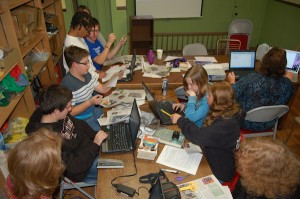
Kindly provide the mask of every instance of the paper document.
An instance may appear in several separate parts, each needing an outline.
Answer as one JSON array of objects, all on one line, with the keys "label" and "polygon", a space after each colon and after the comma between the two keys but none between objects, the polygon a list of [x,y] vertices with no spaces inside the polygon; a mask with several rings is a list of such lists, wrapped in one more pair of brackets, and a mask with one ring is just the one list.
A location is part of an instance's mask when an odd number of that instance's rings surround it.
[{"label": "paper document", "polygon": [[123,77],[127,77],[126,76],[130,71],[126,68],[128,68],[128,65],[124,65],[120,66],[116,65],[114,66],[113,66],[109,69],[106,71],[106,75],[103,79],[102,77],[102,82],[105,82],[111,79],[113,75],[123,70],[124,70],[124,74]]},{"label": "paper document", "polygon": [[205,177],[192,181],[178,185],[176,186],[179,188],[181,196],[182,199],[192,199],[190,198],[197,199],[232,199],[232,196],[230,191],[228,187],[226,186],[222,186],[215,176],[214,175],[210,175]]},{"label": "paper document", "polygon": [[147,64],[147,62],[145,62],[144,70],[143,70],[144,72],[143,76],[145,77],[160,78],[165,77],[169,75],[172,69],[172,67],[171,66],[159,65],[152,64],[152,65]]},{"label": "paper document", "polygon": [[157,160],[157,163],[176,169],[195,175],[198,169],[200,162],[202,158],[202,154],[198,153],[192,154],[188,154],[184,149],[180,148],[173,147],[171,146],[165,145],[160,155]]},{"label": "paper document", "polygon": [[202,57],[195,57],[196,62],[197,61],[208,62],[217,63],[218,61],[214,58],[216,57],[204,57],[200,56]]}]

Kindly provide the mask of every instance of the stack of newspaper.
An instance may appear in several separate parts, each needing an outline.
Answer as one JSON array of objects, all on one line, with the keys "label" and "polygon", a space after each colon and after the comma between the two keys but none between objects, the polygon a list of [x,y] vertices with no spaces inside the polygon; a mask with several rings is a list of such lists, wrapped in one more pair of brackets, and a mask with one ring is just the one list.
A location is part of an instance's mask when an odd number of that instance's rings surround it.
[{"label": "stack of newspaper", "polygon": [[150,160],[154,160],[157,154],[158,146],[159,142],[158,141],[159,139],[155,137],[147,135],[145,135],[142,139],[139,146],[138,151],[137,158],[145,159]]}]

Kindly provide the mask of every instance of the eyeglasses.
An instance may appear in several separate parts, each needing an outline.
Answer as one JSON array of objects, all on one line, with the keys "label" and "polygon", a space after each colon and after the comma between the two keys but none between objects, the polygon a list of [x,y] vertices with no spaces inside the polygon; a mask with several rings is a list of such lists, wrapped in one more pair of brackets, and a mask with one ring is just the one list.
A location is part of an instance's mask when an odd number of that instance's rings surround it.
[{"label": "eyeglasses", "polygon": [[97,33],[101,31],[98,29],[93,29],[95,30],[90,30],[89,33]]},{"label": "eyeglasses", "polygon": [[88,60],[85,62],[75,62],[79,64],[87,65],[91,62]]},{"label": "eyeglasses", "polygon": [[71,103],[70,105],[66,106],[65,109],[68,109],[72,107]]}]

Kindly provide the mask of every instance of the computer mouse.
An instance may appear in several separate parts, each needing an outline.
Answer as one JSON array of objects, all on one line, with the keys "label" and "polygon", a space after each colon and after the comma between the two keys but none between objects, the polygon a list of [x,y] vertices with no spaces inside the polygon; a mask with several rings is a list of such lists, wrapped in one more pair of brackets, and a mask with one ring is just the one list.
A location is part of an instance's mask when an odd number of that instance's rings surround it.
[{"label": "computer mouse", "polygon": [[180,132],[176,131],[174,131],[172,137],[173,141],[174,139],[178,140],[180,135]]}]

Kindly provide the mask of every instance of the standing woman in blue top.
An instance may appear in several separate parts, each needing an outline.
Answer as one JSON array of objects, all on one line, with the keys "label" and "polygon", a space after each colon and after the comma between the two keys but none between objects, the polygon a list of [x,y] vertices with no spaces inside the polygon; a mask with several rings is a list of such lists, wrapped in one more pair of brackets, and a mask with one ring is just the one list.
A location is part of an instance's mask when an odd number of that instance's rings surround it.
[{"label": "standing woman in blue top", "polygon": [[[294,93],[294,87],[292,81],[293,74],[286,72],[286,66],[287,62],[286,55],[286,50],[274,47],[268,51],[263,58],[261,64],[260,69],[258,73],[252,73],[240,79],[239,81],[235,82],[235,74],[232,72],[228,74],[227,80],[231,83],[233,88],[235,91],[236,100],[240,105],[246,112],[255,108],[263,106],[279,105],[283,105],[288,103]],[[265,122],[266,123],[251,122],[244,120],[243,128],[250,130],[257,131],[268,129],[274,126],[275,121]]]},{"label": "standing woman in blue top", "polygon": [[186,105],[181,103],[179,103],[173,104],[173,109],[177,110],[178,109],[185,112],[185,117],[186,117],[192,121],[198,126],[201,127],[206,117],[206,115],[209,109],[209,107],[206,96],[208,91],[208,75],[205,69],[200,65],[195,65],[187,71],[184,77],[184,81],[183,82],[184,88],[186,91],[186,96],[188,96],[188,101]]}]

